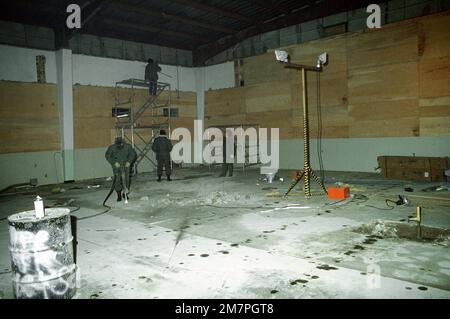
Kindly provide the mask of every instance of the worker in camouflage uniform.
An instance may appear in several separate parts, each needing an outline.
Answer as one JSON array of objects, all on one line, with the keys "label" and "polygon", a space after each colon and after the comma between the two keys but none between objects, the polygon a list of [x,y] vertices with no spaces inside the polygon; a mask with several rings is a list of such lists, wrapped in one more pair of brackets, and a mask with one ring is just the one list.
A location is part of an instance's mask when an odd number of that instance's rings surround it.
[{"label": "worker in camouflage uniform", "polygon": [[157,167],[158,181],[160,183],[163,170],[163,166],[164,167],[168,182],[171,181],[170,174],[171,176],[171,160],[170,153],[172,150],[173,146],[171,142],[167,136],[165,130],[160,130],[160,134],[154,141],[152,146],[152,150],[156,153]]},{"label": "worker in camouflage uniform", "polygon": [[149,82],[149,92],[150,96],[156,96],[157,90],[158,72],[162,71],[160,66],[159,66],[157,62],[153,61],[154,60],[150,58],[149,60],[148,58],[148,64],[146,65],[145,72],[145,80]]},{"label": "worker in camouflage uniform", "polygon": [[[114,144],[109,147],[106,152],[105,155],[106,160],[111,164],[115,178],[114,187],[116,191],[118,196],[117,201],[122,201],[122,190],[123,188],[121,174],[124,173],[125,177],[125,185],[129,193],[130,181],[130,168],[138,156],[132,146],[124,141],[122,137],[117,137]],[[128,196],[128,194],[124,194],[124,196]]]},{"label": "worker in camouflage uniform", "polygon": [[234,135],[232,131],[227,129],[226,132],[226,136],[223,137],[223,145],[222,150],[223,156],[222,171],[220,175],[219,176],[221,177],[225,177],[229,172],[229,177],[233,176],[234,161],[235,161],[237,147]]}]

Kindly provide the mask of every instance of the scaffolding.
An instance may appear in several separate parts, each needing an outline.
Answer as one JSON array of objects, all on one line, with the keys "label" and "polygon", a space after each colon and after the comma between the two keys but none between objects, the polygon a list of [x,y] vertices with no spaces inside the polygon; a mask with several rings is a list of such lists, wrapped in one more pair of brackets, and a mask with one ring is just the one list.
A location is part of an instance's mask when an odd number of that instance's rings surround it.
[{"label": "scaffolding", "polygon": [[115,104],[112,110],[112,114],[116,121],[116,136],[120,136],[131,143],[137,154],[137,158],[134,165],[134,173],[137,173],[137,167],[145,158],[156,168],[155,161],[148,153],[151,149],[154,139],[158,134],[161,129],[167,130],[170,138],[171,110],[171,91],[169,83],[157,82],[157,88],[156,95],[148,97],[144,103],[139,103],[136,98],[137,90],[147,89],[146,94],[148,94],[149,82],[141,79],[128,79],[116,83],[115,88]]}]

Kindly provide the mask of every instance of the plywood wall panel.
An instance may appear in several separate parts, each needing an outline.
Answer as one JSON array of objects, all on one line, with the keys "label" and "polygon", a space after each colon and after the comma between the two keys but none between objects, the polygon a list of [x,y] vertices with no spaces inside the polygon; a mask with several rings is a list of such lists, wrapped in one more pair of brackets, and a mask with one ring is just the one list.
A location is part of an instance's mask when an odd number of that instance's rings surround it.
[{"label": "plywood wall panel", "polygon": [[114,90],[111,88],[91,86],[86,86],[76,85],[73,92],[74,100],[74,132],[75,148],[89,148],[106,147],[111,143],[110,136],[110,130],[114,128],[115,121],[112,117],[112,109],[114,105]]},{"label": "plywood wall panel", "polygon": [[253,86],[245,88],[245,109],[247,113],[268,111],[275,110],[282,110],[291,109],[291,100],[290,87],[288,83],[276,82],[268,82],[257,86]]},{"label": "plywood wall panel", "polygon": [[433,17],[427,19],[423,19],[418,22],[421,25],[424,39],[423,44],[422,53],[421,55],[423,59],[442,57],[446,57],[450,55],[450,15],[448,12],[447,14]]},{"label": "plywood wall panel", "polygon": [[289,48],[288,51],[291,52],[291,62],[295,63],[315,66],[320,53],[327,52],[329,63],[324,68],[324,72],[329,74],[346,72],[347,68],[347,60],[346,37],[342,35],[336,37],[318,40],[294,46]]},{"label": "plywood wall panel", "polygon": [[419,113],[421,118],[426,117],[445,117],[450,116],[450,96],[447,97],[422,99],[419,100]]},{"label": "plywood wall panel", "polygon": [[361,33],[347,37],[348,69],[368,68],[373,66],[377,66],[385,64],[402,63],[410,61],[417,61],[418,57],[418,28],[417,24],[407,24],[394,27],[384,27],[378,30],[368,30],[363,33]]},{"label": "plywood wall panel", "polygon": [[286,72],[286,70],[282,64],[276,61],[274,52],[269,52],[265,54],[244,59],[244,63],[242,67],[242,73],[245,86],[249,86],[261,84],[261,83],[278,81],[287,83],[289,80],[289,72]]},{"label": "plywood wall panel", "polygon": [[435,97],[450,96],[450,55],[445,57],[437,57],[433,58],[421,59],[419,64],[420,74],[420,97],[425,98],[431,97]]},{"label": "plywood wall panel", "polygon": [[307,76],[308,92],[308,101],[310,106],[315,106],[317,102],[317,83],[319,80],[320,86],[320,104],[323,106],[327,106],[346,105],[348,102],[347,73],[346,72],[334,73],[329,73],[325,69],[319,76],[317,79],[317,74],[312,72],[308,72]]},{"label": "plywood wall panel", "polygon": [[442,117],[424,117],[420,119],[420,130],[421,136],[439,136],[450,135],[450,116],[446,116]]},{"label": "plywood wall panel", "polygon": [[[75,145],[76,148],[86,148],[105,147],[110,145],[115,136],[115,120],[112,116],[112,112],[118,92],[114,88],[76,85],[74,89]],[[179,118],[172,118],[171,129],[181,126],[189,129],[193,131],[193,121],[190,120],[196,116],[196,95],[192,92],[180,92],[180,97],[178,100],[176,92],[171,92],[171,106],[179,108]],[[134,96],[136,110],[148,99],[148,90],[135,90]],[[141,125],[150,124],[151,120],[147,117],[152,113],[151,110],[147,110],[143,115],[139,122]],[[123,101],[131,93],[125,89],[120,89],[119,94]],[[168,97],[168,93],[164,92],[158,99],[159,104],[165,102]],[[148,130],[142,129],[138,132],[145,138],[149,138],[151,135]],[[164,109],[160,108],[156,114],[162,114]]]},{"label": "plywood wall panel", "polygon": [[270,128],[279,128],[280,138],[295,138],[295,129],[289,125],[289,121],[285,120],[292,117],[292,110],[282,110],[280,111],[273,111],[248,113],[246,119],[248,124],[258,124],[260,128],[268,128],[270,131]]},{"label": "plywood wall panel", "polygon": [[419,136],[420,129],[419,126],[419,117],[410,117],[409,118],[393,119],[389,119],[366,121],[352,121],[349,126],[349,137],[396,137],[401,136],[405,137],[412,136]]},{"label": "plywood wall panel", "polygon": [[59,113],[57,99],[57,90],[56,85],[50,84],[42,84],[0,81],[0,154],[20,152],[55,151],[60,150]]},{"label": "plywood wall panel", "polygon": [[234,89],[229,89],[215,90],[207,91],[205,95],[205,116],[214,116],[236,114],[245,113],[245,88],[236,88]]},{"label": "plywood wall panel", "polygon": [[196,117],[197,113],[196,108],[196,93],[192,92],[180,92],[178,97],[177,93],[173,91],[171,98],[171,106],[174,108],[178,108],[179,110],[179,116],[182,117]]},{"label": "plywood wall panel", "polygon": [[219,126],[224,125],[238,125],[247,123],[246,120],[246,115],[245,113],[242,113],[238,114],[223,115],[215,116],[211,116],[205,117],[205,128],[211,126],[215,126],[215,125]]},{"label": "plywood wall panel", "polygon": [[363,103],[369,103],[381,101],[388,101],[418,98],[418,92],[419,86],[417,61],[402,63],[374,66],[362,69],[357,69],[349,71],[348,84],[348,104]]},{"label": "plywood wall panel", "polygon": [[404,100],[392,101],[383,101],[367,103],[363,103],[353,104],[349,105],[349,111],[348,115],[355,121],[377,120],[390,119],[396,119],[408,117],[419,117],[418,99],[405,99]]}]

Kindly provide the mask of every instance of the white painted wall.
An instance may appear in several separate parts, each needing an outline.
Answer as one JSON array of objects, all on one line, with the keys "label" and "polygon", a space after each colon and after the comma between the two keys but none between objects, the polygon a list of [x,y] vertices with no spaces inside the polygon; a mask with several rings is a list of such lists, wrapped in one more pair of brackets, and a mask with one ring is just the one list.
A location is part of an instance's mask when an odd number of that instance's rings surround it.
[{"label": "white painted wall", "polygon": [[[131,78],[136,78],[143,79],[145,70],[146,63],[137,61],[129,61],[118,59],[106,58],[73,54],[72,61],[73,84],[115,87],[115,82]],[[31,82],[37,82],[36,65],[36,55],[44,55],[46,58],[46,79],[48,83],[57,83],[56,60],[56,54],[52,51],[38,50],[4,45],[0,45],[0,80]],[[160,73],[159,81],[171,83],[171,89],[174,90],[197,92],[196,79],[196,72],[197,68],[181,67],[168,65],[161,65],[162,72],[170,76],[170,77]],[[234,87],[234,62],[227,62],[220,64],[211,66],[203,67],[205,74],[205,90]]]},{"label": "white painted wall", "polygon": [[[75,84],[88,85],[105,86],[114,87],[116,82],[131,78],[144,79],[144,76],[146,63],[137,61],[129,61],[117,59],[88,56],[86,55],[73,55],[73,80]],[[172,90],[189,91],[195,91],[195,75],[194,68],[172,66],[168,65],[160,65],[163,73],[170,75],[159,74],[159,81],[163,82],[170,83]],[[177,67],[178,69],[178,81],[177,78]]]},{"label": "white painted wall", "polygon": [[204,66],[205,72],[205,89],[206,91],[210,90],[226,88],[231,88],[235,86],[234,62],[227,62],[219,64],[205,67]]},{"label": "white painted wall", "polygon": [[[392,156],[415,156],[446,157],[450,156],[450,137],[446,136],[441,136],[437,137],[395,137],[373,138],[346,138],[322,139],[322,157],[325,170],[342,171],[371,172],[375,172],[375,168],[378,166],[377,157],[385,155]],[[303,164],[303,139],[289,139],[280,141],[280,167],[283,169],[301,169]],[[310,144],[311,166],[318,171],[317,139],[311,139]]]},{"label": "white painted wall", "polygon": [[56,66],[56,55],[54,51],[38,50],[4,45],[0,45],[0,80],[31,82],[37,82],[36,60],[36,56],[43,55],[46,57],[46,79],[47,83],[57,83]]},{"label": "white painted wall", "polygon": [[[73,77],[74,83],[78,83],[84,85],[115,86],[115,82],[130,78],[134,78],[143,79],[145,70],[146,63],[137,61],[128,61],[116,59],[96,57],[83,55],[73,55]],[[181,67],[169,65],[160,65],[162,70],[159,76],[159,81],[170,83],[172,90],[197,92],[196,79],[196,71],[199,69],[204,69],[205,75],[205,90],[234,87],[234,62],[227,62],[218,65],[196,68]]]}]

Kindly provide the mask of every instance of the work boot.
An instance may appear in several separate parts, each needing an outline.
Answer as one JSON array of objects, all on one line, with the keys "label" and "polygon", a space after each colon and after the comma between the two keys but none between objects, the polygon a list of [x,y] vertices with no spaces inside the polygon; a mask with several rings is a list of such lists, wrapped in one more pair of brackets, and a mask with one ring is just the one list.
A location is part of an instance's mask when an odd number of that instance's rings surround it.
[{"label": "work boot", "polygon": [[122,199],[122,195],[120,191],[117,191],[117,200],[119,203]]},{"label": "work boot", "polygon": [[171,181],[170,175],[167,175],[167,181]]},{"label": "work boot", "polygon": [[158,179],[158,180],[156,181],[161,182],[161,176],[159,174]]}]

